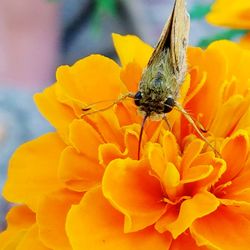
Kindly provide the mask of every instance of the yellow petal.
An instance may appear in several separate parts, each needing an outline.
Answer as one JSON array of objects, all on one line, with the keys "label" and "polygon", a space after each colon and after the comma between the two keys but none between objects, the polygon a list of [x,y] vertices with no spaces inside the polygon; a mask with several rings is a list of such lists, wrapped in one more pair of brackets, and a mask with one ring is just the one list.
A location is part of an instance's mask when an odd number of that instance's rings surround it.
[{"label": "yellow petal", "polygon": [[130,35],[123,36],[118,34],[113,34],[112,36],[114,44],[116,50],[120,60],[123,67],[130,63],[134,62],[138,64],[142,69],[145,68],[151,55],[153,51],[153,48],[148,45],[138,38],[138,37]]},{"label": "yellow petal", "polygon": [[103,196],[100,187],[87,192],[79,205],[72,206],[67,218],[66,228],[73,250],[80,250],[86,249],[93,250],[110,250],[119,248],[121,250],[150,250],[154,249],[161,250],[168,250],[171,243],[171,238],[169,234],[160,234],[152,227],[150,227],[141,231],[133,233],[124,233],[123,229],[124,221],[123,215],[113,208]]},{"label": "yellow petal", "polygon": [[106,169],[103,179],[102,186],[104,195],[115,208],[125,215],[125,223],[124,228],[125,232],[134,232],[140,230],[149,226],[156,222],[165,211],[165,205],[162,200],[163,196],[160,183],[155,177],[149,174],[150,169],[145,163],[126,159],[122,160],[118,159],[111,162]]},{"label": "yellow petal", "polygon": [[248,250],[250,245],[250,222],[247,218],[225,206],[220,206],[217,210],[210,214],[205,217],[198,220],[192,225],[191,229],[192,235],[196,238],[198,245],[206,245],[209,247],[214,247],[215,249],[236,250],[234,249],[244,250]]},{"label": "yellow petal", "polygon": [[[37,218],[37,222],[39,229],[39,236],[44,243],[51,249],[70,250],[71,248],[68,238],[65,231],[65,223],[67,214],[69,210],[73,204],[77,204],[80,200],[82,196],[82,193],[72,192],[65,189],[63,190],[59,190],[46,196],[40,203],[36,216]],[[25,249],[37,249],[34,247]]]},{"label": "yellow petal", "polygon": [[63,186],[58,177],[58,170],[60,155],[65,146],[65,145],[56,133],[48,133],[32,141],[26,143],[19,147],[11,158],[8,170],[8,177],[5,185],[3,189],[3,194],[6,199],[12,202],[19,203],[26,203],[32,210],[36,211],[37,206],[41,197],[52,191],[59,189]]},{"label": "yellow petal", "polygon": [[64,182],[66,186],[70,189],[75,191],[82,192],[87,190],[101,183],[101,179],[104,171],[104,168],[99,164],[97,159],[93,160],[83,154],[79,154],[74,148],[69,146],[62,152],[58,172],[58,176],[62,182]]},{"label": "yellow petal", "polygon": [[210,193],[206,192],[202,192],[204,193],[197,193],[193,198],[183,201],[180,208],[179,215],[177,219],[171,223],[166,225],[165,229],[171,232],[171,233],[175,239],[187,229],[191,226],[194,221],[211,213],[216,210],[220,203],[217,198]]}]

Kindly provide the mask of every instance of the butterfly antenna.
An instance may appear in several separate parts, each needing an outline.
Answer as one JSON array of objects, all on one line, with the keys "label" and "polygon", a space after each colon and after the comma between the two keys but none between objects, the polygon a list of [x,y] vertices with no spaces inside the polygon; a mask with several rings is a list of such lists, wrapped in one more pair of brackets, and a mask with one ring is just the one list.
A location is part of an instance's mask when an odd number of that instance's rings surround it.
[{"label": "butterfly antenna", "polygon": [[138,161],[140,158],[140,152],[142,139],[144,128],[146,121],[148,117],[148,115],[145,115],[142,122],[141,127],[139,138],[138,147]]}]

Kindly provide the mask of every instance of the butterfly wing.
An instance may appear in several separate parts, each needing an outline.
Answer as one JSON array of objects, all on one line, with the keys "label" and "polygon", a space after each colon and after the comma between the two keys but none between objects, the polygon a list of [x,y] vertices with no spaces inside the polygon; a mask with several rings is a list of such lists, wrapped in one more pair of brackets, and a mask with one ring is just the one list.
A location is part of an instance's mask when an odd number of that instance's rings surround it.
[{"label": "butterfly wing", "polygon": [[190,19],[188,14],[186,10],[185,0],[176,0],[175,3],[172,14],[167,22],[164,27],[162,33],[155,49],[148,63],[148,67],[152,64],[160,53],[164,50],[168,50],[168,53],[170,53],[170,61],[172,68],[173,73],[175,76],[178,83],[180,84],[184,81],[187,66],[186,65],[186,51],[188,40],[189,31],[190,23]]},{"label": "butterfly wing", "polygon": [[174,73],[176,77],[178,83],[180,84],[184,81],[186,72],[187,70],[186,55],[186,51],[188,43],[189,30],[190,26],[190,19],[189,15],[186,10],[185,1],[186,0],[177,0],[175,3],[175,7],[173,13],[173,17],[171,33],[170,40],[171,40],[170,45],[170,55],[172,59]]}]

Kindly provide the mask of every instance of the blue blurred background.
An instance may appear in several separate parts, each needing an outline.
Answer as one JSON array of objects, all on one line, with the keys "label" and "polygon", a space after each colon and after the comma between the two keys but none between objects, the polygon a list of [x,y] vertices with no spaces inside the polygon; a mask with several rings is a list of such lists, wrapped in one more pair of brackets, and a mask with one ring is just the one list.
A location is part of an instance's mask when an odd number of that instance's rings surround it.
[{"label": "blue blurred background", "polygon": [[[80,58],[93,53],[100,53],[115,58],[111,37],[112,32],[123,34],[135,34],[152,45],[156,43],[162,28],[168,17],[173,5],[173,0],[62,0],[27,0],[17,1],[1,0],[0,5],[0,190],[6,178],[6,171],[9,159],[14,150],[22,143],[53,129],[39,114],[32,100],[32,95],[55,81],[54,75],[57,66],[61,64],[71,64]],[[190,45],[199,45],[204,47],[213,39],[225,37],[230,38],[237,34],[208,25],[205,21],[204,16],[209,10],[212,0],[187,0],[188,7],[192,19],[190,39]],[[8,206],[1,197],[0,205],[1,221],[0,227],[4,227],[3,218]]]}]

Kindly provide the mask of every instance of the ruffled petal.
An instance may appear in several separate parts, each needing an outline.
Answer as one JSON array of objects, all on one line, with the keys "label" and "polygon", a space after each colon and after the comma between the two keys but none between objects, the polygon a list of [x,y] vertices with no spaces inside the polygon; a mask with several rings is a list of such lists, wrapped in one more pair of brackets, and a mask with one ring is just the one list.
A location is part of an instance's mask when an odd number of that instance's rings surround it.
[{"label": "ruffled petal", "polygon": [[220,107],[218,111],[210,128],[210,132],[214,134],[219,137],[226,137],[233,129],[247,110],[249,106],[249,100],[247,100],[247,102],[245,97],[240,95],[234,95],[226,102]]},{"label": "ruffled petal", "polygon": [[97,159],[98,157],[98,148],[100,144],[104,143],[104,142],[101,136],[90,124],[83,120],[75,120],[70,124],[70,128],[69,139],[71,143],[78,151],[79,152],[83,153],[87,158],[93,159]]},{"label": "ruffled petal", "polygon": [[14,249],[18,246],[20,241],[25,235],[29,229],[35,222],[35,214],[27,207],[23,205],[19,205],[21,206],[16,206],[11,208],[8,213],[6,217],[7,225],[7,229],[4,231],[0,233],[0,249]]},{"label": "ruffled petal", "polygon": [[57,129],[66,142],[67,141],[68,131],[68,126],[71,121],[75,118],[75,115],[71,108],[59,102],[58,103],[57,97],[55,93],[55,85],[52,85],[44,90],[42,93],[35,94],[34,96],[34,100],[40,112],[51,124],[53,126]]},{"label": "ruffled petal", "polygon": [[244,166],[249,152],[249,140],[248,135],[246,131],[240,130],[231,137],[225,140],[224,145],[222,145],[221,154],[223,159],[226,161],[227,165],[227,169],[220,180],[219,183],[225,183],[234,179],[240,172]]},{"label": "ruffled petal", "polygon": [[250,220],[246,218],[242,215],[235,212],[229,208],[225,206],[220,206],[217,210],[210,214],[205,217],[198,220],[192,225],[191,230],[193,236],[196,240],[199,245],[206,245],[215,249],[232,250],[238,249],[241,250],[248,250],[250,245]]},{"label": "ruffled petal", "polygon": [[67,187],[72,190],[80,192],[87,191],[88,189],[101,183],[101,179],[104,171],[104,168],[98,163],[97,159],[92,159],[88,157],[83,154],[78,153],[73,147],[69,146],[62,152],[58,172],[58,176],[62,182],[64,182]]},{"label": "ruffled petal", "polygon": [[[71,249],[68,238],[65,231],[65,223],[67,214],[69,210],[73,204],[77,204],[80,200],[83,194],[80,193],[72,192],[65,189],[49,194],[40,202],[38,210],[36,215],[37,219],[37,223],[39,228],[39,236],[46,246],[52,249],[69,250]],[[34,247],[25,249],[37,249]]]},{"label": "ruffled petal", "polygon": [[184,232],[186,233],[181,234],[178,238],[173,241],[171,245],[170,250],[183,250],[183,247],[188,250],[208,250],[208,248],[200,246],[197,245],[195,241],[192,237],[189,232]]},{"label": "ruffled petal", "polygon": [[8,173],[8,178],[3,190],[3,194],[6,199],[12,202],[19,203],[26,203],[32,210],[36,211],[38,203],[41,197],[54,190],[61,189],[63,185],[58,178],[57,172],[59,163],[60,155],[65,146],[65,145],[56,133],[48,133],[32,141],[26,143],[19,147],[11,158]]},{"label": "ruffled petal", "polygon": [[101,188],[97,188],[87,192],[79,205],[72,206],[67,218],[66,228],[68,237],[69,237],[72,247],[75,250],[89,249],[94,250],[106,250],[117,249],[117,247],[121,250],[150,250],[154,249],[161,250],[168,250],[171,243],[171,238],[169,234],[160,234],[155,231],[153,227],[150,227],[138,232],[132,233],[124,233],[124,219],[122,214],[115,210],[103,196],[102,193]]},{"label": "ruffled petal", "polygon": [[135,161],[128,159],[122,160],[118,159],[111,162],[108,166],[103,177],[102,187],[104,196],[108,199],[113,206],[125,215],[125,223],[124,228],[125,232],[132,232],[140,230],[155,223],[165,211],[165,205],[162,200],[163,196],[160,183],[155,177],[150,175],[150,170],[146,164],[142,162]]},{"label": "ruffled petal", "polygon": [[37,225],[35,224],[30,228],[24,236],[23,238],[18,245],[17,248],[13,248],[11,249],[22,250],[32,249],[41,250],[52,250],[52,249],[45,246],[40,239],[39,230]]},{"label": "ruffled petal", "polygon": [[183,201],[180,207],[179,215],[178,216],[176,220],[171,223],[165,225],[165,228],[162,228],[162,231],[166,230],[170,231],[172,235],[175,239],[184,232],[191,226],[194,221],[211,213],[216,210],[220,203],[216,197],[210,193],[208,192],[204,192],[202,193],[198,193],[196,194],[190,199]]},{"label": "ruffled petal", "polygon": [[125,85],[124,87],[120,79],[120,69],[118,65],[112,60],[106,57],[99,55],[92,55],[78,61],[72,66],[62,66],[58,68],[56,74],[57,82],[65,93],[68,96],[85,104],[91,104],[95,102],[117,99],[121,92],[124,91]]}]

